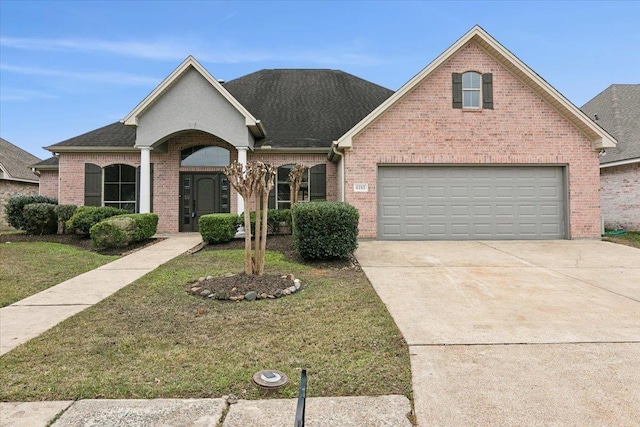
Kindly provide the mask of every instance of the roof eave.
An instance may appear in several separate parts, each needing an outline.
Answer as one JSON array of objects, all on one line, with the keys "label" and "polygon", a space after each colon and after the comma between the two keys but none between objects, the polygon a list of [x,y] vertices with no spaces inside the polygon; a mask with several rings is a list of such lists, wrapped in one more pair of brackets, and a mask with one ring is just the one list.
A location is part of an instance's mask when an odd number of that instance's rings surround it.
[{"label": "roof eave", "polygon": [[330,148],[324,147],[274,147],[276,148],[269,147],[265,148],[261,147],[256,147],[253,151],[257,154],[262,153],[285,154],[326,154]]},{"label": "roof eave", "polygon": [[639,157],[628,159],[616,161],[600,164],[600,169],[631,164],[638,163],[640,163],[640,157]]},{"label": "roof eave", "polygon": [[118,147],[100,146],[96,147],[78,146],[52,146],[48,146],[43,148],[53,153],[76,152],[89,152],[93,153],[98,152],[108,152],[112,153],[117,152],[139,152],[140,150],[135,147]]}]

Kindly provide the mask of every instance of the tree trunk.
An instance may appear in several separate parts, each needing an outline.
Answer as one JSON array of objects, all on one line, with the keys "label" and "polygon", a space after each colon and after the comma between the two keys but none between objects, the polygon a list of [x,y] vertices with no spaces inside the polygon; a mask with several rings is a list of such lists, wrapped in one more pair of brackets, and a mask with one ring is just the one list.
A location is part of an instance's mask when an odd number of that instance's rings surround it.
[{"label": "tree trunk", "polygon": [[248,210],[249,209],[245,209],[244,214],[245,239],[245,274],[249,275],[253,275],[253,269],[251,255],[251,237],[250,218],[250,214]]}]

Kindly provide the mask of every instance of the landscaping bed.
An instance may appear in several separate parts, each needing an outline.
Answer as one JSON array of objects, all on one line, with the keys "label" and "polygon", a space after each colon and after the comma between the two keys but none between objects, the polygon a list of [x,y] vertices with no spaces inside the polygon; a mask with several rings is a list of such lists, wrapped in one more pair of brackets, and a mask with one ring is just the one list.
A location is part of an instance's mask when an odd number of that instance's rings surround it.
[{"label": "landscaping bed", "polygon": [[611,242],[625,245],[637,248],[640,248],[640,231],[629,231],[624,234],[614,235],[609,235],[603,236],[603,240]]}]

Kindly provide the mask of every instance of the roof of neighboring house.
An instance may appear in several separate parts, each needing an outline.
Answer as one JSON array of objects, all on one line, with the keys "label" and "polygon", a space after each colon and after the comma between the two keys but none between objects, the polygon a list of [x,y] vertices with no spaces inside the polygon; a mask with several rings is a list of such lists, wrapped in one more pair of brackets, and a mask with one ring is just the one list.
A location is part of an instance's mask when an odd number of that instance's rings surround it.
[{"label": "roof of neighboring house", "polygon": [[59,157],[55,156],[49,158],[39,162],[32,165],[31,166],[36,169],[39,170],[58,170],[59,164]]},{"label": "roof of neighboring house", "polygon": [[34,182],[38,182],[38,178],[32,171],[30,166],[41,159],[14,145],[2,138],[0,138],[0,167],[5,174],[6,174],[5,179]]},{"label": "roof of neighboring house", "polygon": [[[640,84],[613,84],[584,105],[581,109],[599,125],[616,138],[618,142],[617,147],[606,149],[606,156],[600,157],[600,163],[604,165],[610,163],[634,159],[640,160]],[[597,113],[598,119],[594,119]]]},{"label": "roof of neighboring house", "polygon": [[116,122],[111,124],[55,144],[44,148],[55,152],[56,148],[75,147],[82,147],[87,148],[91,147],[98,148],[104,147],[117,148],[133,148],[136,140],[136,132],[135,127],[127,126],[120,122]]},{"label": "roof of neighboring house", "polygon": [[393,94],[393,91],[339,70],[319,69],[265,69],[225,83],[224,87],[257,118],[261,120],[266,131],[266,138],[256,141],[256,147],[295,148],[330,147],[333,142]]}]

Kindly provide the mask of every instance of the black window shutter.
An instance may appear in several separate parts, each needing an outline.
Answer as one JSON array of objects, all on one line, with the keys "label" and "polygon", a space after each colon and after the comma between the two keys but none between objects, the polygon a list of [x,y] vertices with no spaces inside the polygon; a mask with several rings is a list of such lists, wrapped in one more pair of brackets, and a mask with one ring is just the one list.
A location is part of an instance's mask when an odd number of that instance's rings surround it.
[{"label": "black window shutter", "polygon": [[89,163],[85,163],[85,173],[84,196],[84,206],[96,206],[98,207],[102,205],[102,168],[97,165]]},{"label": "black window shutter", "polygon": [[319,200],[326,200],[326,164],[318,164],[320,165],[313,166],[310,170],[310,201]]},{"label": "black window shutter", "polygon": [[[140,176],[141,168],[139,165],[136,169],[136,203],[135,212],[138,213],[140,212]],[[150,212],[153,212],[153,177],[154,165],[152,162],[150,165]]]},{"label": "black window shutter", "polygon": [[452,104],[453,108],[462,108],[462,73],[452,73]]},{"label": "black window shutter", "polygon": [[268,209],[274,209],[276,208],[275,197],[275,185],[274,188],[269,192],[268,201]]},{"label": "black window shutter", "polygon": [[482,87],[483,105],[483,109],[493,109],[493,98],[492,77],[492,73],[487,73],[482,75]]}]

